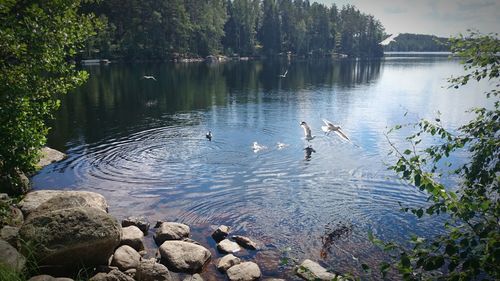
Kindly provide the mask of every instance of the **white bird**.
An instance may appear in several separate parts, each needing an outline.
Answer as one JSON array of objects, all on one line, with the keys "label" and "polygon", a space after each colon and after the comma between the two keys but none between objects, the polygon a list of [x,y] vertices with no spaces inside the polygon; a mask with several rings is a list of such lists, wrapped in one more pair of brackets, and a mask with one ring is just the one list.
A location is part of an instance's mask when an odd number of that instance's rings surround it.
[{"label": "white bird", "polygon": [[305,137],[306,140],[309,141],[315,138],[315,136],[312,136],[310,127],[308,125],[305,121],[302,121],[300,124],[301,127],[303,128]]},{"label": "white bird", "polygon": [[280,150],[290,145],[284,143],[278,142],[277,143],[278,150]]},{"label": "white bird", "polygon": [[253,142],[253,144],[252,148],[254,152],[255,153],[259,152],[259,151],[267,148],[266,146],[258,144],[257,142]]},{"label": "white bird", "polygon": [[145,75],[141,78],[146,79],[151,79],[155,81],[157,81],[155,77],[150,75]]},{"label": "white bird", "polygon": [[328,133],[333,132],[337,134],[338,136],[347,141],[350,141],[349,137],[342,131],[340,126],[339,125],[335,125],[329,121],[325,119],[323,119],[323,121],[325,124],[325,126],[321,126],[322,130],[328,134]]},{"label": "white bird", "polygon": [[288,70],[287,70],[283,73],[285,74],[280,74],[279,77],[284,78],[286,77]]},{"label": "white bird", "polygon": [[212,138],[212,134],[211,131],[208,131],[207,135],[206,133],[206,137],[210,142]]}]

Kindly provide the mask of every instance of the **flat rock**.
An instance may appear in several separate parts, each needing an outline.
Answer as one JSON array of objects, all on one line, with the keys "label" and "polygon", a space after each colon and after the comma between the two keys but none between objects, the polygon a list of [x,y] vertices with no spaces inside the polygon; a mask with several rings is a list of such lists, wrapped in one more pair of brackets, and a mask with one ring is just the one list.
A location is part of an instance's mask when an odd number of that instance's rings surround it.
[{"label": "flat rock", "polygon": [[132,216],[122,220],[122,227],[135,226],[139,228],[143,233],[145,236],[148,235],[149,227],[150,229],[150,224],[148,220],[144,217],[136,217]]},{"label": "flat rock", "polygon": [[236,265],[233,266],[227,270],[227,273],[229,280],[234,281],[251,281],[259,279],[261,276],[261,272],[257,264],[253,262],[243,262],[243,263]]},{"label": "flat rock", "polygon": [[184,238],[188,238],[190,233],[190,228],[186,225],[181,223],[171,222],[163,222],[156,231],[154,238],[157,245],[162,245],[162,243],[168,240],[180,240]]},{"label": "flat rock", "polygon": [[235,235],[236,236],[232,236],[232,239],[238,243],[238,244],[244,248],[252,250],[256,250],[257,248],[257,244],[249,238],[248,237]]},{"label": "flat rock", "polygon": [[55,277],[48,275],[39,275],[31,277],[28,281],[74,281],[73,279],[64,277]]},{"label": "flat rock", "polygon": [[136,280],[143,281],[173,281],[173,280],[167,267],[162,264],[156,262],[154,258],[147,260],[142,260],[137,268],[136,275]]},{"label": "flat rock", "polygon": [[21,228],[19,232],[21,239],[32,242],[34,246],[32,250],[35,257],[40,265],[53,265],[69,267],[78,266],[92,266],[106,264],[113,251],[120,244],[121,228],[115,218],[99,209],[93,208],[79,208],[57,210],[39,214],[36,216],[30,216]]},{"label": "flat rock", "polygon": [[204,280],[200,274],[193,274],[195,275],[188,276],[183,279],[183,281],[204,281]]},{"label": "flat rock", "polygon": [[211,253],[207,249],[202,246],[187,242],[181,241],[166,241],[160,246],[159,251],[161,256],[167,267],[175,271],[192,273],[196,272],[200,272],[205,264],[211,257]]},{"label": "flat rock", "polygon": [[37,165],[40,168],[44,167],[52,163],[63,160],[67,157],[67,155],[61,152],[51,148],[47,147],[43,147],[40,152],[41,156],[41,157]]},{"label": "flat rock", "polygon": [[121,242],[119,243],[122,245],[127,245],[133,248],[137,251],[141,251],[144,250],[144,235],[143,233],[138,227],[134,226],[129,226],[127,227],[123,227],[122,230]]},{"label": "flat rock", "polygon": [[[28,193],[22,201],[18,204],[24,215],[27,216],[41,205],[53,198],[56,197],[56,201],[51,202],[43,207],[45,208],[53,210],[57,205],[59,209],[71,207],[93,207],[101,210],[107,213],[108,206],[104,197],[98,193],[85,191],[70,191],[48,190],[41,190]],[[65,201],[68,197],[68,203],[64,202],[56,202],[59,201]],[[79,197],[84,200],[75,199]],[[50,207],[53,203],[56,206]],[[70,205],[71,203],[75,205]]]},{"label": "flat rock", "polygon": [[89,281],[133,281],[135,280],[131,277],[120,271],[115,269],[116,270],[113,270],[108,273],[103,273],[103,272],[96,274],[96,275],[89,279]]},{"label": "flat rock", "polygon": [[320,265],[312,260],[306,259],[300,265],[296,267],[296,272],[298,276],[306,280],[321,280],[328,281],[333,280],[341,277],[329,272],[324,268]]},{"label": "flat rock", "polygon": [[217,244],[217,248],[220,252],[225,253],[234,253],[240,251],[241,249],[237,243],[229,240],[230,239],[224,239]]},{"label": "flat rock", "polygon": [[139,264],[141,257],[139,253],[134,249],[131,247],[127,245],[122,245],[114,252],[113,257],[111,264],[113,266],[115,266],[122,271],[127,271],[125,270],[136,268]]},{"label": "flat rock", "polygon": [[227,254],[229,255],[226,255],[220,259],[217,265],[217,269],[222,272],[226,272],[229,268],[233,266],[241,263],[241,259],[231,254]]},{"label": "flat rock", "polygon": [[228,236],[230,229],[228,226],[222,225],[221,225],[211,234],[212,238],[217,242],[219,242],[223,240]]},{"label": "flat rock", "polygon": [[21,272],[25,268],[26,260],[15,248],[6,241],[2,240],[0,240],[0,263],[9,268],[17,272]]}]

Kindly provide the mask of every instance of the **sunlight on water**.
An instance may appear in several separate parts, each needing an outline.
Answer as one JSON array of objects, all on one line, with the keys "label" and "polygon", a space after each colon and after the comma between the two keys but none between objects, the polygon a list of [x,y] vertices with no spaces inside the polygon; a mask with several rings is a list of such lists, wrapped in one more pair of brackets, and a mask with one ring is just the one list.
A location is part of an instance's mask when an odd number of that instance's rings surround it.
[{"label": "sunlight on water", "polygon": [[[206,239],[214,225],[224,224],[232,226],[234,233],[247,235],[265,245],[255,258],[263,263],[264,273],[273,276],[286,275],[290,268],[279,266],[279,259],[286,255],[300,259],[309,258],[320,261],[340,272],[360,272],[360,261],[371,264],[382,256],[367,240],[367,230],[372,229],[380,238],[400,240],[411,233],[428,234],[436,233],[431,221],[422,222],[400,212],[398,202],[409,205],[425,202],[426,197],[403,183],[387,169],[389,146],[385,134],[393,125],[434,117],[440,110],[442,122],[451,130],[468,118],[463,112],[470,107],[484,104],[484,99],[473,93],[479,89],[466,88],[457,93],[446,88],[446,77],[460,73],[460,64],[445,58],[390,58],[382,61],[306,62],[253,62],[217,65],[114,65],[89,68],[91,78],[85,87],[65,98],[49,138],[49,145],[68,152],[69,158],[47,167],[34,177],[34,189],[54,188],[98,191],[106,197],[110,205],[110,211],[120,219],[129,215],[147,215],[151,221],[162,219],[184,222],[198,230],[192,235]],[[341,125],[353,142],[342,142],[335,134],[326,135],[321,131],[322,117]],[[307,121],[315,138],[309,142],[304,139],[300,121]],[[390,136],[392,140],[401,145],[406,135],[404,131]],[[154,73],[159,82],[138,79],[145,73]],[[344,230],[336,240],[325,240],[327,233]],[[309,144],[316,150],[307,158],[304,150]],[[251,148],[254,141],[266,147],[256,152]],[[290,70],[285,80],[276,76],[284,69]],[[205,134],[210,129],[213,134],[212,142],[206,139]]]}]

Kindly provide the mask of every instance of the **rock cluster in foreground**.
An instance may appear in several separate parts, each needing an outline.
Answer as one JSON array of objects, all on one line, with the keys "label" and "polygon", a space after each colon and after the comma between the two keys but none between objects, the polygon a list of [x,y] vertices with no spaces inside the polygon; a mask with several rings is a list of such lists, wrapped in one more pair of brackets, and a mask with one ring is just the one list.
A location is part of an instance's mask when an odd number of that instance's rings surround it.
[{"label": "rock cluster in foreground", "polygon": [[[26,260],[23,255],[30,253],[36,260],[37,264],[59,276],[75,276],[78,269],[84,267],[93,269],[94,275],[88,280],[95,281],[120,280],[127,281],[139,281],[203,280],[201,275],[210,263],[215,249],[210,250],[190,238],[190,226],[176,222],[158,222],[153,236],[158,248],[155,258],[146,258],[145,236],[149,233],[149,222],[145,218],[131,217],[122,221],[121,225],[107,212],[108,206],[104,197],[96,193],[81,191],[65,191],[43,190],[29,193],[16,207],[11,207],[18,216],[11,225],[3,227],[0,232],[0,263],[18,272],[25,270]],[[211,263],[231,281],[248,281],[261,279],[262,273],[257,263],[235,256],[245,249],[253,251],[258,250],[258,245],[248,237],[236,235],[229,237],[230,227],[220,226],[212,234],[218,253],[225,255]],[[306,259],[296,270],[297,275],[306,280],[331,280],[336,276],[328,272],[318,264]],[[47,275],[34,276],[29,280],[62,281],[72,279]],[[30,241],[31,248],[21,247],[21,241]],[[1,195],[0,200],[9,200],[8,196]]]}]

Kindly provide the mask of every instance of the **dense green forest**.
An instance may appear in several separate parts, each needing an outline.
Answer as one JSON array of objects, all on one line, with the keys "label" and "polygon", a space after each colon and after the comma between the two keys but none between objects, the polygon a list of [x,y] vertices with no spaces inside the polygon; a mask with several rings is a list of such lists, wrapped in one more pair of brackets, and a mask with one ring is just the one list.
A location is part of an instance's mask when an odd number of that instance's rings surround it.
[{"label": "dense green forest", "polygon": [[431,35],[414,34],[404,33],[396,37],[396,39],[384,47],[384,51],[397,51],[401,52],[412,51],[422,52],[424,51],[431,52],[435,52],[450,51],[450,47],[449,45],[448,38],[439,37]]},{"label": "dense green forest", "polygon": [[107,0],[90,3],[85,3],[82,9],[82,13],[93,13],[99,17],[104,25],[98,35],[88,42],[86,51],[82,54],[84,58],[109,58],[129,60],[167,60],[184,57],[192,57],[223,54],[244,56],[275,55],[289,53],[295,55],[319,56],[341,54],[353,57],[375,57],[384,55],[380,43],[384,36],[384,29],[381,23],[372,16],[363,13],[353,6],[347,5],[340,8],[334,5],[330,7],[305,0],[122,0]]}]

